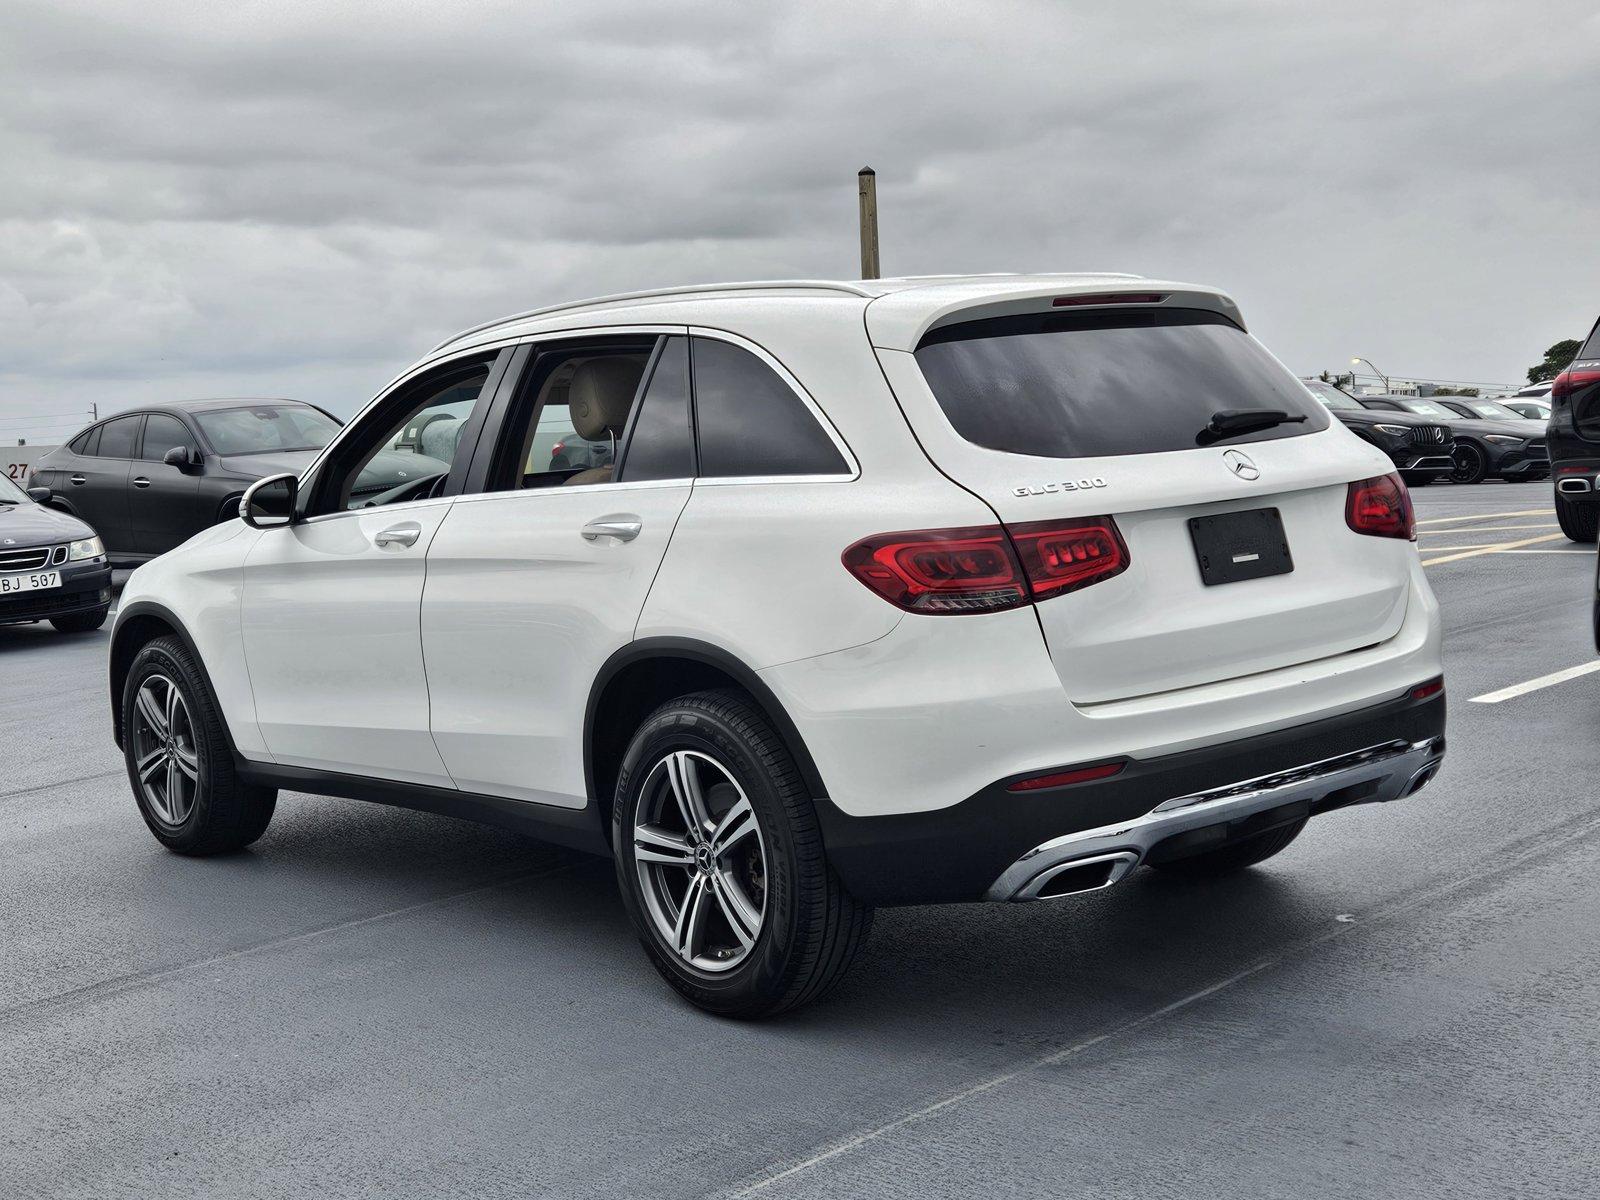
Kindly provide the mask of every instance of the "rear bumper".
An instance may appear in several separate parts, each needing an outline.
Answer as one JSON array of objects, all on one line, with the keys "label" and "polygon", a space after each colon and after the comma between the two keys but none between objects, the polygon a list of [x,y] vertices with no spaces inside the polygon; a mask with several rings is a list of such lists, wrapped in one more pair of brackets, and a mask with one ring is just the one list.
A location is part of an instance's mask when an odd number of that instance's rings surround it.
[{"label": "rear bumper", "polygon": [[78,566],[68,565],[59,568],[63,581],[59,588],[21,593],[0,599],[0,625],[43,620],[92,610],[108,606],[112,598],[112,569],[105,561]]},{"label": "rear bumper", "polygon": [[1442,758],[1446,706],[1443,693],[1424,700],[1412,699],[1409,688],[1401,696],[1345,714],[1185,752],[1130,761],[1118,775],[1104,780],[1026,793],[1006,791],[1016,777],[999,780],[958,804],[928,812],[852,818],[825,799],[817,804],[830,861],[851,893],[873,904],[896,904],[1032,898],[1028,891],[1050,890],[1041,875],[1097,856],[1122,857],[1110,865],[1105,883],[1113,882],[1151,855],[1204,846],[1176,847],[1170,840],[1182,836],[1212,845],[1293,820],[1353,804],[1390,800],[1412,793],[1430,778]]}]

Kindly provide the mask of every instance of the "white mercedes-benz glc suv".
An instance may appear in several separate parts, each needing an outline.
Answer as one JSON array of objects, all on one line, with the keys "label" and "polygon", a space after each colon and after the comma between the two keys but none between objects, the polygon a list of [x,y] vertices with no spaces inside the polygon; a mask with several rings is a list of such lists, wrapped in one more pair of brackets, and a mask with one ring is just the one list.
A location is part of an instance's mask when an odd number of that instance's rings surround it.
[{"label": "white mercedes-benz glc suv", "polygon": [[[1114,275],[1037,275],[743,284],[621,296],[536,311],[472,329],[440,345],[371,402],[302,474],[260,481],[240,514],[134,572],[117,613],[109,657],[114,723],[140,813],[158,840],[183,855],[235,850],[263,835],[280,789],[358,798],[491,822],[614,857],[623,898],[651,960],[682,995],[713,1012],[755,1017],[814,1000],[838,980],[863,944],[875,904],[1044,900],[1111,886],[1143,865],[1200,878],[1240,869],[1281,851],[1316,814],[1415,793],[1440,767],[1445,719],[1438,609],[1418,563],[1409,496],[1384,455],[1346,431],[1248,332],[1232,299],[1207,287]],[[411,451],[419,474],[381,492],[358,486],[365,463]]]}]

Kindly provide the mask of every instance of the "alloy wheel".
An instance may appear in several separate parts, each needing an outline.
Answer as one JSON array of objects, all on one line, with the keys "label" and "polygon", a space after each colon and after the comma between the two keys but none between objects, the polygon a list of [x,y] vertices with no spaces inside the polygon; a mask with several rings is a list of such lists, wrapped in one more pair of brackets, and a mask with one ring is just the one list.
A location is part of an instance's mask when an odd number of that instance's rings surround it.
[{"label": "alloy wheel", "polygon": [[141,681],[135,700],[132,732],[135,766],[139,786],[149,811],[162,824],[173,827],[181,826],[192,810],[199,787],[198,754],[191,717],[178,685],[166,675],[154,674]]},{"label": "alloy wheel", "polygon": [[764,839],[752,804],[730,772],[713,758],[697,751],[678,750],[668,753],[655,764],[646,777],[636,811],[633,833],[633,853],[644,903],[657,935],[684,963],[706,972],[727,972],[746,959],[759,937],[766,917],[767,863]]}]

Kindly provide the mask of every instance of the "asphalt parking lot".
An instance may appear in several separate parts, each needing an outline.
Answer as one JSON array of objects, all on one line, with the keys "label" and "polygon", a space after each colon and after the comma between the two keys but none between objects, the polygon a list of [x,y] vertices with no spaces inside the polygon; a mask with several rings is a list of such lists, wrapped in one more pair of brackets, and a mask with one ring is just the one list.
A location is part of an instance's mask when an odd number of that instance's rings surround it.
[{"label": "asphalt parking lot", "polygon": [[472,824],[347,801],[285,795],[269,834],[243,855],[188,861],[163,852],[139,822],[107,724],[103,634],[66,638],[40,626],[0,630],[0,1177],[13,1196],[896,1196],[1592,1196],[1600,1150],[1600,822],[1594,752],[1600,673],[1517,692],[1518,686],[1596,661],[1590,623],[1595,557],[1560,537],[1545,483],[1419,489],[1420,548],[1445,616],[1450,751],[1440,777],[1414,800],[1324,816],[1278,859],[1223,884],[1189,885],[1144,872],[1112,892],[1047,904],[881,911],[863,959],[831,1002],[764,1025],[719,1022],[686,1007],[656,977],[628,930],[607,864]]}]

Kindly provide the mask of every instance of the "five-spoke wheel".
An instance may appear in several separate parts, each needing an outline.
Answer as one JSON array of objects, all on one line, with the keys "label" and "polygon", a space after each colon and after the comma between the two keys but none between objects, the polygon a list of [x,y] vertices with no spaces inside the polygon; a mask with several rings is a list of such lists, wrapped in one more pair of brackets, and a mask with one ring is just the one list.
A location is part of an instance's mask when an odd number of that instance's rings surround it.
[{"label": "five-spoke wheel", "polygon": [[137,781],[149,810],[161,823],[174,828],[181,827],[193,807],[198,786],[199,764],[192,719],[178,685],[165,674],[150,674],[140,683],[135,698],[131,733]]},{"label": "five-spoke wheel", "polygon": [[765,910],[767,867],[763,839],[751,803],[730,773],[711,756],[697,751],[673,750],[659,759],[646,777],[633,828],[633,855],[645,905],[660,937],[687,963],[704,971],[721,972],[737,966],[750,952],[761,932]]}]

